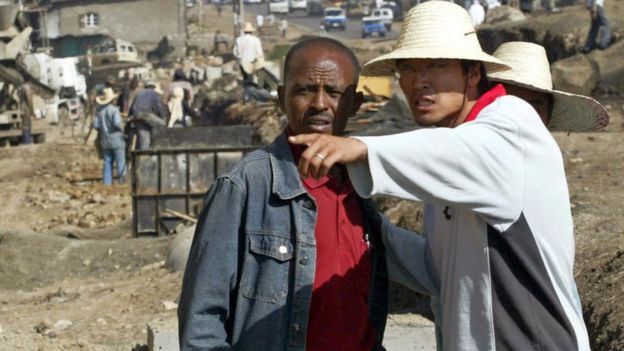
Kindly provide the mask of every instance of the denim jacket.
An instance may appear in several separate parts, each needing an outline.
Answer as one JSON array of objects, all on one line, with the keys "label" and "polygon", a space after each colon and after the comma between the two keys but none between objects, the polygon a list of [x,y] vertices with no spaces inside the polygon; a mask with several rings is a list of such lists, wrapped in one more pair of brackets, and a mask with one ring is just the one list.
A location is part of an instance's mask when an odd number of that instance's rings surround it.
[{"label": "denim jacket", "polygon": [[[315,202],[303,186],[285,135],[281,134],[271,145],[249,154],[231,170],[217,179],[206,196],[205,207],[199,218],[186,269],[178,311],[181,350],[245,350],[284,351],[305,350],[308,318],[316,261],[316,248],[314,232],[317,214]],[[388,282],[381,233],[381,218],[370,201],[360,199],[360,205],[372,246],[372,257],[371,293],[369,299],[369,316],[376,332],[375,350],[384,350],[381,345],[387,314]]]},{"label": "denim jacket", "polygon": [[111,104],[107,104],[107,105],[100,107],[94,119],[93,126],[98,132],[98,136],[100,141],[100,145],[102,149],[112,149],[125,148],[125,142],[123,132],[122,122],[119,110],[117,107]]}]

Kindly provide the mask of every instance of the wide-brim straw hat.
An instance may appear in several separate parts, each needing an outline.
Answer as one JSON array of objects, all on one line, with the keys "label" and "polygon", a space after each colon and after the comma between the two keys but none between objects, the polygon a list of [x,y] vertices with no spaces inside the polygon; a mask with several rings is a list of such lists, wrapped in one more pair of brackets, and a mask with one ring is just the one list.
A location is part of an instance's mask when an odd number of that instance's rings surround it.
[{"label": "wide-brim straw hat", "polygon": [[244,33],[251,33],[255,31],[255,29],[251,23],[250,22],[246,22],[244,25],[243,30]]},{"label": "wide-brim straw hat", "polygon": [[509,84],[540,92],[552,94],[553,98],[553,105],[551,119],[548,126],[549,130],[574,132],[599,130],[609,124],[609,116],[607,110],[598,102],[590,97],[554,90],[552,82],[550,67],[545,50],[541,45],[527,42],[508,42],[500,45],[493,55],[510,66],[511,70],[495,72],[487,72],[488,78],[493,81]]},{"label": "wide-brim straw hat", "polygon": [[114,100],[117,96],[112,89],[112,88],[108,87],[110,88],[104,88],[101,93],[100,95],[96,96],[95,100],[97,104],[101,105],[105,105],[109,103]]},{"label": "wide-brim straw hat", "polygon": [[483,51],[479,43],[476,32],[469,15],[464,8],[451,2],[443,1],[428,1],[415,6],[405,16],[396,48],[391,52],[374,59],[364,65],[361,74],[367,76],[383,76],[392,75],[395,70],[397,59],[454,59],[471,60],[483,62],[486,68],[492,71],[508,69],[504,63]]}]

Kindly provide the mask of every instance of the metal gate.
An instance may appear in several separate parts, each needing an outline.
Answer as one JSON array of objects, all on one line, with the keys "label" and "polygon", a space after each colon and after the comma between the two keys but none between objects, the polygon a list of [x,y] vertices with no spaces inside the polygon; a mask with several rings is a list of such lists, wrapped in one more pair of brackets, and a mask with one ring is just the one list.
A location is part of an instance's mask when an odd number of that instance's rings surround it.
[{"label": "metal gate", "polygon": [[236,147],[164,148],[134,151],[131,158],[132,170],[131,184],[132,188],[133,223],[133,232],[135,236],[146,235],[162,236],[173,230],[187,216],[197,217],[202,208],[203,197],[214,181],[219,175],[231,167],[248,152],[257,148],[257,146],[240,146]]}]

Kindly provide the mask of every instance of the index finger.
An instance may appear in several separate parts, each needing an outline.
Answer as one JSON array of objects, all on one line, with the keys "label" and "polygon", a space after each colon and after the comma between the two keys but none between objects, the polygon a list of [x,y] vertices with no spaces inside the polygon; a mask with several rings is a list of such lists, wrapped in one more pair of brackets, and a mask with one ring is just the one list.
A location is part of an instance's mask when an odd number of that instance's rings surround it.
[{"label": "index finger", "polygon": [[319,136],[319,134],[300,134],[298,135],[289,137],[288,140],[291,144],[299,145],[303,145],[310,146]]}]

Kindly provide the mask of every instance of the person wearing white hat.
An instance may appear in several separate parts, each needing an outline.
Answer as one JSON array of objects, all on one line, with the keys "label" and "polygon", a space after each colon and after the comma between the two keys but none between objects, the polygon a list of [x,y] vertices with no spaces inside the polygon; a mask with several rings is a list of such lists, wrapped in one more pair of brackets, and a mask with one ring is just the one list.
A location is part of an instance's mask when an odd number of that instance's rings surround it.
[{"label": "person wearing white hat", "polygon": [[526,42],[508,42],[500,45],[492,55],[510,66],[510,70],[488,73],[488,78],[492,81],[503,83],[508,94],[517,96],[524,99],[532,105],[538,113],[546,126],[552,131],[580,132],[600,130],[609,123],[609,115],[605,108],[598,102],[590,97],[554,90],[551,76],[550,67],[544,47],[537,44]]},{"label": "person wearing white hat", "polygon": [[243,78],[243,82],[245,89],[245,93],[244,100],[248,102],[251,98],[250,94],[248,90],[248,86],[254,83],[254,72],[258,69],[260,69],[264,62],[264,55],[260,39],[254,35],[255,29],[251,23],[246,22],[243,29],[243,34],[236,39],[233,54],[237,57]]},{"label": "person wearing white hat", "polygon": [[362,75],[397,75],[417,123],[431,127],[389,136],[344,138],[317,134],[290,137],[290,143],[307,145],[299,163],[299,173],[316,177],[324,175],[337,163],[345,163],[355,190],[362,196],[385,195],[424,202],[424,229],[421,237],[386,224],[384,235],[389,277],[409,287],[431,295],[439,350],[590,350],[589,343],[573,272],[574,254],[573,226],[567,183],[560,149],[534,109],[524,100],[507,94],[501,83],[485,90],[486,77],[483,66],[491,73],[508,69],[506,63],[482,51],[469,15],[463,8],[450,2],[429,1],[412,8],[405,18],[396,49],[369,62],[363,68]]},{"label": "person wearing white hat", "polygon": [[112,88],[106,87],[96,98],[96,102],[99,106],[93,124],[93,128],[98,131],[98,136],[103,158],[103,183],[111,186],[113,178],[113,166],[116,162],[118,179],[120,184],[124,182],[125,176],[125,142],[123,132],[122,122],[119,108],[112,103],[117,97]]}]

